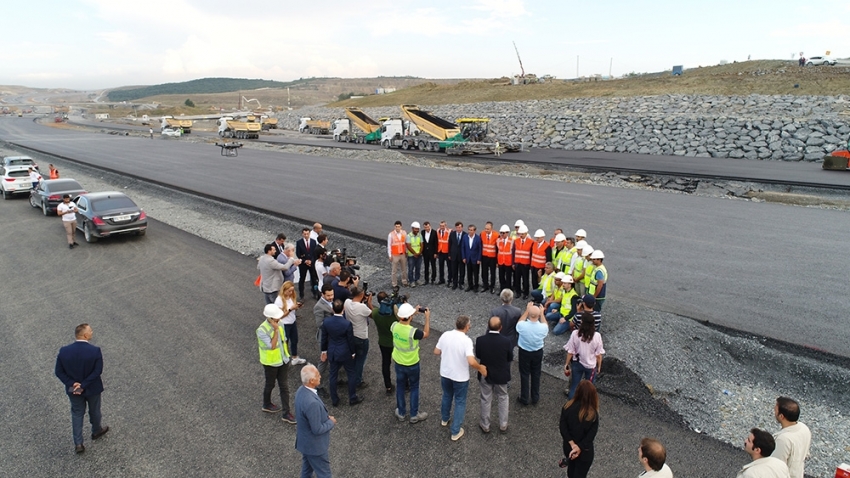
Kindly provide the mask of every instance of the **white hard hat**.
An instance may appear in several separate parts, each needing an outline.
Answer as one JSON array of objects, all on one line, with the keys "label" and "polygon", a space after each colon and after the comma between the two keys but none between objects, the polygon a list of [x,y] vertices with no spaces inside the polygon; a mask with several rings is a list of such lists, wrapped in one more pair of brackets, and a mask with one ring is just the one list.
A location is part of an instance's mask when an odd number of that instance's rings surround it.
[{"label": "white hard hat", "polygon": [[590,258],[593,259],[604,259],[604,253],[600,250],[596,250],[591,254]]},{"label": "white hard hat", "polygon": [[594,252],[594,248],[589,245],[586,245],[582,250],[582,256],[588,256]]},{"label": "white hard hat", "polygon": [[572,276],[570,275],[566,275],[565,273],[565,276],[562,282],[570,283],[574,283],[574,280]]},{"label": "white hard hat", "polygon": [[412,316],[415,312],[415,308],[408,303],[404,303],[398,308],[397,315],[400,318],[406,318]]},{"label": "white hard hat", "polygon": [[508,225],[506,224],[505,224],[501,226],[499,230],[501,232],[510,232],[510,229]]},{"label": "white hard hat", "polygon": [[566,274],[564,272],[560,271],[559,272],[554,275],[556,276],[554,276],[556,280],[563,280],[566,276]]},{"label": "white hard hat", "polygon": [[514,227],[518,227],[524,225],[524,222],[521,220],[517,220],[514,226]]},{"label": "white hard hat", "polygon": [[419,229],[420,227],[420,223],[415,221],[411,224],[411,228],[414,228]]},{"label": "white hard hat", "polygon": [[580,229],[576,231],[575,236],[586,237],[587,237],[586,231],[584,229]]},{"label": "white hard hat", "polygon": [[539,229],[534,233],[534,237],[537,238],[541,237],[545,237],[545,232],[541,229]]},{"label": "white hard hat", "polygon": [[518,230],[517,232],[521,234],[526,233],[528,233],[528,227],[523,224],[524,225],[520,225]]},{"label": "white hard hat", "polygon": [[273,304],[267,304],[264,308],[264,313],[263,311],[265,317],[275,319],[279,319],[283,317],[283,312],[280,308]]},{"label": "white hard hat", "polygon": [[575,245],[576,249],[582,249],[587,246],[588,246],[587,242],[583,240],[579,240]]},{"label": "white hard hat", "polygon": [[566,236],[564,234],[560,233],[556,235],[554,240],[557,242],[561,242],[566,240]]}]

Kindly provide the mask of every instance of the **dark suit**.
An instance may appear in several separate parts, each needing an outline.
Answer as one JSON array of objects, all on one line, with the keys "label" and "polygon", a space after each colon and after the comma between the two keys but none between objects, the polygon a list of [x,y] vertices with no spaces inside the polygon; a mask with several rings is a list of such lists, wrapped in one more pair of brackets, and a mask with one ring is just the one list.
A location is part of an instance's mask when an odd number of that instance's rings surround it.
[{"label": "dark suit", "polygon": [[508,337],[504,336],[499,333],[488,331],[488,333],[477,338],[475,348],[475,355],[487,369],[487,377],[482,379],[481,374],[478,374],[481,398],[481,427],[489,430],[493,395],[498,399],[499,424],[501,429],[507,427],[509,404],[507,385],[510,380],[510,364],[513,359],[513,345]]},{"label": "dark suit", "polygon": [[328,452],[330,439],[330,432],[335,425],[330,419],[326,408],[320,398],[313,391],[302,385],[296,392],[295,401],[296,434],[295,447],[302,455],[302,476],[312,476],[314,471],[319,478],[331,476]]},{"label": "dark suit", "polygon": [[[480,265],[482,254],[482,244],[481,239],[477,234],[469,235],[465,233],[461,246],[461,254],[466,266],[468,290],[477,290],[479,285],[479,277]],[[470,237],[473,243],[470,246]]]},{"label": "dark suit", "polygon": [[[73,436],[75,445],[83,445],[82,427],[87,404],[93,435],[101,431],[101,414],[100,405],[101,394],[104,389],[101,378],[103,367],[102,354],[100,348],[90,344],[86,341],[79,340],[61,348],[58,354],[55,367],[55,374],[65,386],[65,391],[71,403]],[[75,383],[79,383],[83,393],[77,395],[73,394],[72,390]]]},{"label": "dark suit", "polygon": [[324,319],[321,327],[322,331],[321,348],[323,352],[327,352],[327,358],[330,368],[329,385],[332,405],[337,406],[339,402],[339,397],[337,393],[337,379],[339,368],[343,367],[346,372],[348,382],[349,402],[357,400],[356,389],[357,382],[354,373],[354,357],[355,349],[352,323],[340,315],[333,315]]},{"label": "dark suit", "polygon": [[274,241],[269,245],[273,246],[275,252],[273,258],[277,259],[279,255],[283,253],[284,249],[284,245],[282,244],[278,245],[276,241]]},{"label": "dark suit", "polygon": [[513,346],[516,347],[518,340],[518,336],[516,332],[516,325],[518,320],[522,314],[522,310],[519,308],[510,304],[502,304],[491,311],[491,317],[496,316],[501,319],[502,327],[500,334],[509,338]]},{"label": "dark suit", "polygon": [[449,277],[448,281],[455,287],[463,286],[465,271],[461,250],[463,241],[466,237],[466,233],[454,231],[451,231],[449,238]]},{"label": "dark suit", "polygon": [[[321,352],[322,338],[322,326],[324,319],[333,315],[332,304],[320,298],[313,307],[313,313],[317,328],[317,341]],[[327,382],[328,361],[323,362],[320,360],[316,365],[319,371],[323,381]],[[322,381],[318,386],[319,388],[323,388]]]},{"label": "dark suit", "polygon": [[[299,294],[299,298],[303,299],[304,295],[304,289],[307,273],[309,272],[312,290],[314,297],[318,292],[318,276],[315,267],[314,256],[314,252],[318,245],[314,239],[309,239],[307,244],[302,237],[296,244],[296,257],[302,260],[299,266],[300,278],[298,286]],[[306,265],[309,260],[311,265]]]},{"label": "dark suit", "polygon": [[430,282],[432,283],[436,282],[436,273],[437,275],[436,261],[438,246],[438,236],[436,230],[432,229],[430,232],[430,237],[426,238],[426,233],[423,229],[421,233],[423,240],[424,276],[424,280],[426,284]]}]

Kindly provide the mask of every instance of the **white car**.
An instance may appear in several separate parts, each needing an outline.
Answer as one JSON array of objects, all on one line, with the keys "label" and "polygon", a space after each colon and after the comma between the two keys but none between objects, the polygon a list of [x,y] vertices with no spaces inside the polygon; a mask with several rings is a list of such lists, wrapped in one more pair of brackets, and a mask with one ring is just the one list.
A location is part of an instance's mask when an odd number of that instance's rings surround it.
[{"label": "white car", "polygon": [[834,66],[836,64],[836,60],[831,58],[827,56],[814,56],[806,59],[806,66],[826,65],[830,65]]},{"label": "white car", "polygon": [[162,129],[161,134],[162,136],[171,137],[179,137],[183,135],[179,129],[165,128],[166,129]]},{"label": "white car", "polygon": [[37,171],[39,170],[38,166],[34,159],[28,156],[7,156],[3,158],[3,166],[30,166],[34,167]]},{"label": "white car", "polygon": [[32,188],[32,182],[29,176],[29,165],[14,165],[10,166],[4,166],[0,168],[0,190],[4,199],[8,199],[15,194],[29,194]]}]

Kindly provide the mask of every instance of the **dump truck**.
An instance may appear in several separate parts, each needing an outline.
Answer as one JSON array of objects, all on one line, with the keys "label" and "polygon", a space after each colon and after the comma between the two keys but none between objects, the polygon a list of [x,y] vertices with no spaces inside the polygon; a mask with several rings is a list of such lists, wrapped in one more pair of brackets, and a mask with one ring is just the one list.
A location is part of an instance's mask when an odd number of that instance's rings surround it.
[{"label": "dump truck", "polygon": [[274,118],[263,115],[261,118],[261,130],[266,131],[273,129],[278,129],[278,118]]},{"label": "dump truck", "polygon": [[250,139],[258,139],[262,126],[260,122],[240,121],[226,115],[218,120],[219,127],[218,132],[219,136],[225,138]]},{"label": "dump truck", "polygon": [[[334,140],[341,142],[370,143],[380,143],[381,139],[381,125],[387,118],[377,121],[370,117],[358,107],[346,107],[345,111],[347,118],[335,120],[333,124],[333,132]],[[355,126],[360,132],[354,130]]]},{"label": "dump truck", "polygon": [[331,121],[312,120],[312,118],[306,117],[301,117],[299,127],[299,132],[313,134],[328,134],[331,127]]},{"label": "dump truck", "polygon": [[168,128],[178,130],[182,128],[183,134],[187,134],[191,133],[191,129],[194,123],[190,120],[180,119],[176,119],[172,116],[163,116],[161,119],[161,130]]}]

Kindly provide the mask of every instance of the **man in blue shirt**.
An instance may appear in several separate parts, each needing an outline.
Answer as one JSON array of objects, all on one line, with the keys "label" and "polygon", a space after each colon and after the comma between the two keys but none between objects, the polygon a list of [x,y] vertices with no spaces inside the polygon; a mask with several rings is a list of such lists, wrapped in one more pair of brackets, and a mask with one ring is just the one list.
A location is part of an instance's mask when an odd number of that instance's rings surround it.
[{"label": "man in blue shirt", "polygon": [[542,305],[535,305],[534,302],[529,302],[524,313],[517,322],[516,329],[518,335],[519,359],[518,363],[520,372],[521,390],[518,402],[523,405],[537,404],[539,400],[539,390],[542,366],[544,340],[549,331]]}]

